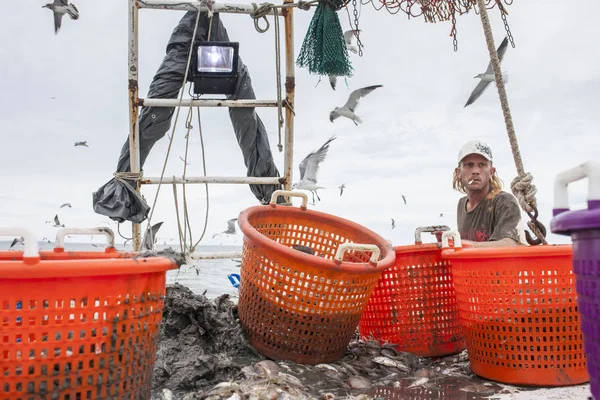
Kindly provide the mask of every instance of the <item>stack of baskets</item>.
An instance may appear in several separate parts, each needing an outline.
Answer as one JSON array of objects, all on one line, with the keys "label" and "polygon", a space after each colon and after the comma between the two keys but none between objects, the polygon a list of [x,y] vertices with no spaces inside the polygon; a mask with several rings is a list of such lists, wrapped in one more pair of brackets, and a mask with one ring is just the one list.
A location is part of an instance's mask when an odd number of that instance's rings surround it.
[{"label": "stack of baskets", "polygon": [[[149,399],[166,283],[166,271],[178,267],[173,261],[161,257],[132,259],[133,254],[115,252],[112,238],[105,252],[70,252],[59,246],[52,252],[38,252],[36,239],[29,232],[19,229],[0,229],[1,236],[18,235],[25,237],[25,252],[11,251],[0,252],[0,398],[13,400],[37,398],[84,399],[96,398],[109,399]],[[108,229],[101,232],[90,230],[71,231],[65,228],[57,234],[57,242],[61,243],[65,234],[113,234]]]}]

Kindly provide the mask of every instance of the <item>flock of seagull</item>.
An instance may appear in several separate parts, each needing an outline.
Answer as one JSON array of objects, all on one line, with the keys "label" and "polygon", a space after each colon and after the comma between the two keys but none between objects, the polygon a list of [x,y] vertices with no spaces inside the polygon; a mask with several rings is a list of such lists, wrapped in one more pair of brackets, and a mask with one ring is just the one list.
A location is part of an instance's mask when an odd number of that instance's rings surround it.
[{"label": "flock of seagull", "polygon": [[[311,192],[313,196],[313,205],[315,202],[315,195],[320,202],[317,190],[325,188],[318,185],[317,176],[320,164],[325,160],[330,143],[337,138],[332,135],[319,149],[308,154],[299,165],[300,175],[300,180],[293,185],[294,189],[306,190]],[[383,85],[373,85],[354,90],[350,94],[345,104],[334,108],[330,113],[329,117],[331,122],[341,117],[349,118],[357,127],[363,120],[355,113],[361,99]],[[53,10],[55,34],[59,32],[63,16],[67,15],[74,20],[79,19],[79,12],[75,5],[66,0],[56,0],[41,7]],[[479,98],[490,83],[495,81],[495,76],[490,61],[485,72],[478,74],[474,78],[480,80],[470,95],[464,107],[471,105]],[[361,30],[349,30],[343,33],[347,51],[355,54],[359,52],[354,40]],[[507,50],[508,40],[506,36],[496,51],[501,63]],[[236,228],[235,223],[238,219],[234,218],[227,221],[228,229],[212,237],[224,234],[236,234]],[[337,76],[331,75],[328,77],[331,88],[336,91],[337,81]],[[64,227],[56,214],[53,227]],[[74,146],[89,147],[86,141],[75,142]],[[341,196],[347,185],[343,184],[338,187]],[[503,80],[507,83],[507,75],[503,72]],[[392,229],[395,229],[395,222],[392,217]],[[402,195],[403,201],[406,206],[406,197]],[[18,242],[16,238],[11,247]],[[61,207],[71,204],[66,203]],[[45,221],[51,224],[52,221]]]},{"label": "flock of seagull", "polygon": [[[313,197],[313,205],[315,202],[315,196],[320,201],[317,190],[325,187],[318,185],[317,176],[320,164],[325,160],[331,142],[337,138],[332,135],[319,149],[308,154],[299,164],[300,180],[293,185],[294,189],[306,190],[311,192]],[[336,107],[330,113],[330,121],[333,122],[336,118],[345,117],[353,121],[355,125],[362,123],[362,119],[355,113],[361,98],[367,95],[383,85],[373,85],[354,90],[351,92],[345,104],[340,107]],[[475,79],[479,78],[480,82],[476,86],[470,95],[464,107],[471,105],[479,98],[490,83],[495,81],[495,77],[490,60],[485,72],[475,75]],[[358,34],[359,30],[349,30],[344,33],[344,37],[347,50],[356,53],[357,51],[352,39]],[[502,62],[508,46],[508,39],[506,36],[498,48],[497,51],[500,62]],[[329,82],[334,91],[336,88],[337,76],[329,76]],[[338,187],[341,196],[346,185],[343,184]],[[502,77],[503,81],[507,82],[507,74],[503,72]],[[392,218],[391,228],[395,229],[395,220]],[[402,195],[403,202],[406,206],[406,197]],[[442,212],[439,217],[444,217]]]}]

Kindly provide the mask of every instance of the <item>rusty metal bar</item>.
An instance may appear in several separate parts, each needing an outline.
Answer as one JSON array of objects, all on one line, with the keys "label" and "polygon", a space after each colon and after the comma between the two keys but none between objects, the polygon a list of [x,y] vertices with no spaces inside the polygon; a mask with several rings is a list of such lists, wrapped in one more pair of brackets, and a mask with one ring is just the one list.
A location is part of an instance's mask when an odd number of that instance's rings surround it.
[{"label": "rusty metal bar", "polygon": [[233,259],[242,258],[242,252],[198,252],[196,251],[189,254],[189,258],[194,260],[207,259]]},{"label": "rusty metal bar", "polygon": [[[138,29],[139,11],[134,0],[129,0],[129,14],[128,45],[129,49],[128,56],[128,79],[129,101],[129,115],[130,123],[129,136],[130,158],[130,171],[133,173],[140,173],[139,138],[138,109],[137,101],[138,97],[138,54],[139,50],[138,41]],[[132,224],[133,250],[138,252],[140,248],[140,224]],[[138,194],[140,190],[139,183],[136,187]]]},{"label": "rusty metal bar", "polygon": [[[162,184],[183,184],[181,183],[190,184],[208,183],[215,184],[267,184],[271,185],[276,184],[280,184],[283,178],[277,177],[220,177],[198,176],[194,177],[186,176],[185,181],[180,177],[167,177],[163,178]],[[160,183],[160,177],[144,177],[140,183],[143,184],[156,184]]]},{"label": "rusty metal bar", "polygon": [[[136,4],[138,8],[142,8],[166,10],[195,11],[199,9],[202,13],[208,11],[208,9],[201,1],[179,0],[137,0]],[[217,13],[250,14],[253,12],[253,8],[251,4],[214,3],[212,6],[212,12]],[[269,10],[266,15],[273,15],[273,11]]]},{"label": "rusty metal bar", "polygon": [[[291,190],[293,174],[293,155],[294,133],[294,112],[293,112],[295,97],[295,69],[294,46],[294,37],[293,33],[294,27],[294,8],[291,7],[281,10],[284,17],[285,31],[285,48],[286,70],[286,77],[285,86],[287,107],[285,107],[285,136],[284,159],[284,178],[286,179],[284,186],[284,190]],[[283,4],[290,4],[294,0],[285,0]]]},{"label": "rusty metal bar", "polygon": [[159,99],[148,98],[144,99],[138,99],[138,106],[161,107],[170,107],[185,106],[208,107],[248,107],[246,108],[255,107],[277,107],[279,103],[275,100],[242,100],[208,99],[182,99],[181,101],[178,99]]}]

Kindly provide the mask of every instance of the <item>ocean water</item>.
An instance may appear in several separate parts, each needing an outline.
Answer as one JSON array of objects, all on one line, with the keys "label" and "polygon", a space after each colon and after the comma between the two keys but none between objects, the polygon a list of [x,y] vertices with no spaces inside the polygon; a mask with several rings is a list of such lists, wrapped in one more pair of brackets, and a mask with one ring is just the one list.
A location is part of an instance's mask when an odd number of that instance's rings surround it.
[{"label": "ocean water", "polygon": [[[183,266],[178,270],[172,270],[167,272],[167,283],[173,283],[177,282],[190,288],[193,292],[204,295],[211,299],[215,298],[222,294],[226,293],[236,297],[238,291],[231,283],[228,277],[229,274],[239,274],[240,270],[240,260],[224,259],[219,259],[215,260],[199,260],[192,266]],[[102,252],[105,247],[103,243],[73,243],[65,242],[65,251],[95,251]],[[242,246],[198,246],[197,252],[241,252]],[[0,251],[23,250],[22,244],[17,244],[10,250],[11,241],[0,241]],[[54,243],[50,242],[38,242],[38,249],[42,251],[51,251],[54,247]],[[177,251],[179,246],[157,245],[155,249],[159,251],[170,247]],[[116,245],[117,250],[132,251],[130,246],[125,247],[121,245]]]}]

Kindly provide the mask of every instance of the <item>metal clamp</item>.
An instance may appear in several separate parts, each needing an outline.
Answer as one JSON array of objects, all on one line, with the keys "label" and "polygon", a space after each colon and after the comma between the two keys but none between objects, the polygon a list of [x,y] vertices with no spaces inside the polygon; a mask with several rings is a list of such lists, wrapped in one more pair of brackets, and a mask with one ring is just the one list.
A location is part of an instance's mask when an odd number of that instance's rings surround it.
[{"label": "metal clamp", "polygon": [[381,252],[379,247],[375,245],[371,244],[342,243],[337,249],[336,253],[333,260],[339,263],[342,262],[344,253],[349,250],[366,251],[371,251],[372,253],[370,258],[369,263],[373,265],[376,265],[379,259],[380,253]]},{"label": "metal clamp", "polygon": [[301,209],[306,211],[308,202],[308,198],[307,194],[302,192],[296,191],[277,190],[272,193],[270,204],[271,208],[276,206],[276,201],[279,196],[298,197],[302,197]]},{"label": "metal clamp", "polygon": [[454,244],[453,248],[462,248],[462,244],[460,234],[456,231],[444,231],[442,235],[442,248],[446,248],[451,246],[449,246],[449,240],[448,242],[449,237],[452,237]]},{"label": "metal clamp", "polygon": [[568,184],[587,177],[589,179],[588,184],[588,203],[591,201],[600,201],[600,163],[591,161],[588,161],[583,164],[558,174],[555,180],[554,193],[554,208],[553,212],[554,216],[570,209],[568,197]]},{"label": "metal clamp", "polygon": [[0,236],[19,236],[23,237],[24,241],[24,247],[23,258],[25,262],[29,262],[26,259],[30,260],[34,262],[39,261],[39,253],[37,245],[37,240],[35,236],[29,230],[22,228],[15,228],[0,228]]},{"label": "metal clamp", "polygon": [[104,227],[98,227],[96,228],[65,228],[61,229],[57,232],[55,241],[56,243],[56,248],[64,248],[64,240],[66,235],[102,235],[106,236],[107,240],[107,249],[114,248],[115,237],[114,233],[110,228]]},{"label": "metal clamp", "polygon": [[430,226],[420,227],[416,228],[415,233],[415,244],[422,244],[422,240],[421,235],[422,232],[432,232],[430,233],[441,231],[449,231],[450,229],[448,226],[444,225],[433,225],[435,226]]}]

